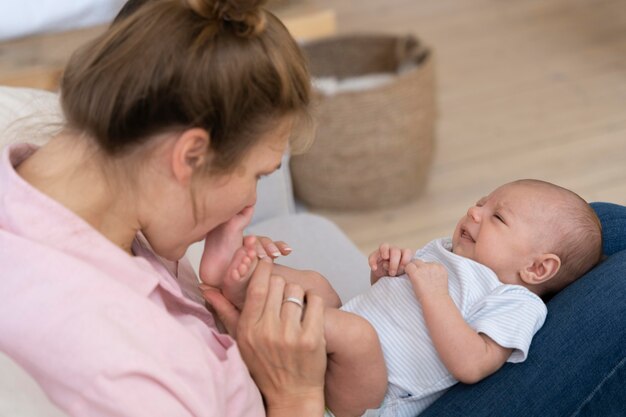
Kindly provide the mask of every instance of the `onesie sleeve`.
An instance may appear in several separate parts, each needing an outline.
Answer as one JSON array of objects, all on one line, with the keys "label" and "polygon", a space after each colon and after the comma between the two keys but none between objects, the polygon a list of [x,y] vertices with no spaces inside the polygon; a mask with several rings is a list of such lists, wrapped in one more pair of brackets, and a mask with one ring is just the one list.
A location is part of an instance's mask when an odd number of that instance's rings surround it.
[{"label": "onesie sleeve", "polygon": [[495,289],[471,307],[467,320],[468,324],[475,330],[488,336],[501,346],[514,349],[507,362],[513,363],[522,362],[526,359],[531,341],[534,335],[542,326],[546,318],[547,308],[540,298],[523,287],[508,285],[503,285]]}]

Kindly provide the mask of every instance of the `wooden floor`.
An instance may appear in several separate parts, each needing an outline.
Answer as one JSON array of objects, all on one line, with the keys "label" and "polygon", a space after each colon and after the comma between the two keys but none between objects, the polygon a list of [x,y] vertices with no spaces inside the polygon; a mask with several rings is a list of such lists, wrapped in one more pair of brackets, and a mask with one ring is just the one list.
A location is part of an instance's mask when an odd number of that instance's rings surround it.
[{"label": "wooden floor", "polygon": [[364,213],[316,211],[334,220],[365,253],[374,250],[382,240],[415,248],[436,237],[450,235],[457,221],[476,200],[500,184],[518,178],[541,178],[572,189],[589,201],[609,201],[626,205],[626,3],[622,0],[474,0],[445,0],[427,1],[405,0],[315,0],[315,4],[332,7],[337,11],[339,32],[379,31],[397,33],[413,32],[434,49],[437,63],[439,117],[436,156],[426,192],[412,204]]}]

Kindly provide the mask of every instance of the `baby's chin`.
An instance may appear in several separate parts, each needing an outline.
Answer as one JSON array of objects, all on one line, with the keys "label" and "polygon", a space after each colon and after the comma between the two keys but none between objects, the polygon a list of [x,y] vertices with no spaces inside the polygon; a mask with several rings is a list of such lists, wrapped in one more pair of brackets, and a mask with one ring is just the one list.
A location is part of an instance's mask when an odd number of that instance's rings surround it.
[{"label": "baby's chin", "polygon": [[450,251],[453,253],[458,255],[459,249],[460,249],[458,243],[459,236],[456,230],[455,233],[452,237],[451,242],[451,246]]},{"label": "baby's chin", "polygon": [[465,250],[464,251],[463,245],[455,244],[454,241],[452,243],[451,252],[459,256],[470,259],[473,259],[472,253]]}]

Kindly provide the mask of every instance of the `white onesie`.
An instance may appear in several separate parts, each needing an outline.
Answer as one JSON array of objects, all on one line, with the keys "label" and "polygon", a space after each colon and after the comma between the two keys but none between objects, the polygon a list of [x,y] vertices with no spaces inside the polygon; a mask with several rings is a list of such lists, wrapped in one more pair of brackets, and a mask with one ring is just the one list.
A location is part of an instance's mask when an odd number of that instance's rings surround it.
[{"label": "white onesie", "polygon": [[[408,277],[404,275],[399,277],[383,277],[366,292],[350,300],[341,309],[366,318],[377,331],[381,344],[388,371],[388,388],[382,407],[372,415],[402,417],[413,417],[426,408],[456,382],[440,360],[426,328],[421,307],[416,298]],[[443,264],[448,272],[449,293],[466,322],[476,331],[487,335],[501,346],[514,349],[507,362],[520,362],[525,360],[533,336],[543,325],[548,310],[540,298],[522,286],[502,284],[491,269],[472,260],[451,253],[451,238],[443,238],[432,241],[416,252],[414,258]]]}]

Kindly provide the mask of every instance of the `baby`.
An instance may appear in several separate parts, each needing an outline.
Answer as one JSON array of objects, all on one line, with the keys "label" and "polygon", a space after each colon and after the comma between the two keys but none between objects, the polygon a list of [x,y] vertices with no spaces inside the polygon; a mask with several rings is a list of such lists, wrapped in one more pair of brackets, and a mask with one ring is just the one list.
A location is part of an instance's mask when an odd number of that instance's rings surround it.
[{"label": "baby", "polygon": [[[519,180],[502,186],[477,202],[459,221],[452,237],[434,240],[416,252],[383,244],[369,256],[372,285],[368,291],[354,298],[338,309],[338,298],[323,277],[311,272],[296,271],[279,265],[274,265],[274,273],[324,297],[328,306],[325,317],[325,334],[328,356],[326,379],[326,401],[331,413],[338,417],[362,415],[366,409],[376,408],[376,416],[416,416],[456,382],[474,383],[497,371],[504,363],[525,361],[532,338],[543,324],[547,310],[541,298],[552,296],[594,266],[601,258],[601,226],[592,208],[575,193],[558,186],[538,180]],[[246,239],[243,247],[237,248],[223,280],[214,274],[206,284],[230,288],[234,304],[242,306],[233,287],[243,288],[257,263],[253,239]],[[285,301],[291,305],[301,304],[290,297]]]}]

